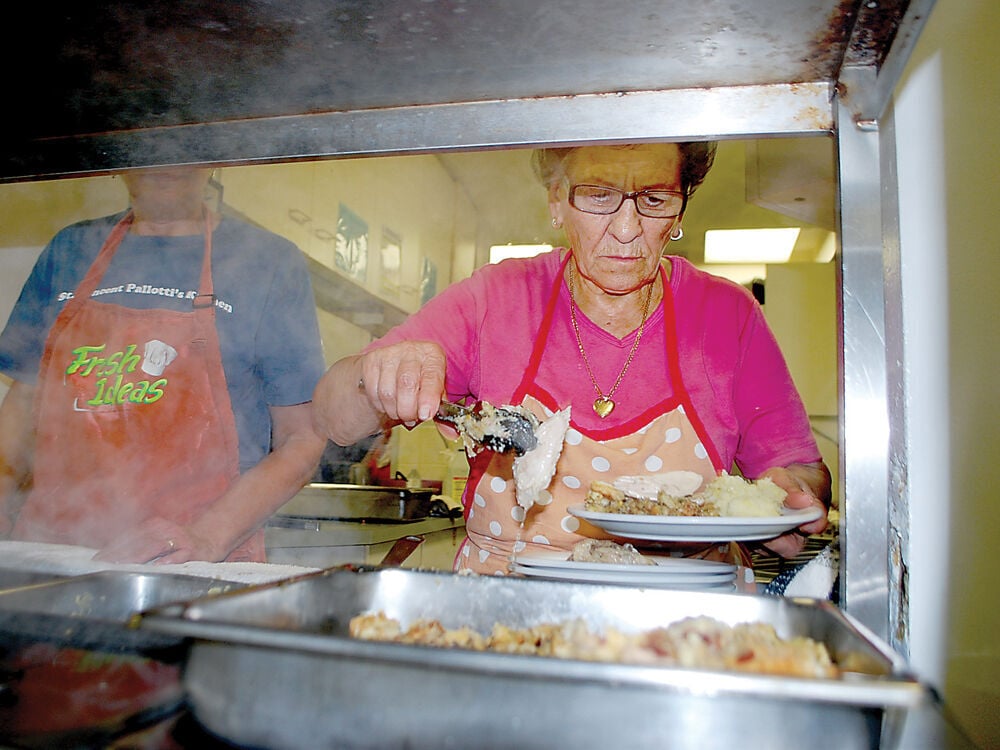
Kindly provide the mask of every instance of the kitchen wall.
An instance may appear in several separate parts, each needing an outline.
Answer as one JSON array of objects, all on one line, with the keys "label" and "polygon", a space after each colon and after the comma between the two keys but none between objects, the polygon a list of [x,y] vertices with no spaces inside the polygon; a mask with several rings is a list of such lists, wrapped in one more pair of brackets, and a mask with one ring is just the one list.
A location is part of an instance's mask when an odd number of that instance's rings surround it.
[{"label": "kitchen wall", "polygon": [[836,266],[833,261],[825,263],[795,263],[767,265],[765,291],[765,314],[784,355],[809,417],[819,449],[833,476],[832,492],[835,505],[838,501],[839,483],[837,306]]},{"label": "kitchen wall", "polygon": [[[451,280],[456,251],[468,253],[470,237],[474,237],[474,215],[470,226],[471,204],[434,156],[416,156],[339,160],[228,168],[221,171],[225,202],[263,226],[289,238],[311,257],[330,267],[336,267],[338,220],[345,209],[366,226],[368,254],[358,268],[339,268],[348,277],[365,287],[369,292],[411,313],[420,307],[425,264],[430,263],[436,273],[435,289],[440,290]],[[400,249],[398,276],[381,264],[382,247],[388,239]],[[467,260],[458,262],[463,267],[470,265]]]},{"label": "kitchen wall", "polygon": [[[127,194],[121,180],[108,176],[40,182],[0,184],[0,288],[0,325],[4,324],[36,259],[44,246],[59,229],[72,222],[121,210],[127,206]],[[0,375],[0,400],[6,395],[8,384],[4,375]]]},{"label": "kitchen wall", "polygon": [[[367,261],[362,272],[340,269],[342,274],[364,287],[370,294],[409,313],[419,309],[423,295],[432,296],[453,281],[468,275],[475,266],[478,221],[472,202],[435,156],[419,155],[411,156],[310,162],[225,169],[221,173],[225,202],[259,224],[294,241],[307,254],[324,265],[335,268],[336,239],[339,214],[344,207],[367,226]],[[449,464],[447,445],[432,423],[410,430],[397,427],[388,447],[392,471],[411,475],[416,468],[423,479],[443,481]],[[360,350],[373,339],[369,332],[349,321],[320,310],[320,325],[327,364]],[[382,263],[382,248],[387,239],[399,247],[400,265],[396,274]],[[433,289],[426,289],[426,268],[435,270]]]},{"label": "kitchen wall", "polygon": [[913,661],[924,672],[938,677],[946,699],[981,748],[1000,748],[1000,598],[997,594],[998,561],[995,551],[1000,532],[1000,507],[995,489],[996,458],[1000,453],[1000,410],[996,382],[1000,364],[1000,293],[1000,247],[995,219],[997,177],[1000,173],[1000,67],[996,63],[996,41],[1000,33],[1000,5],[994,0],[938,0],[897,90],[895,120],[900,186],[901,245],[906,353],[911,368],[908,407],[910,450],[911,536],[910,595],[914,644]]}]

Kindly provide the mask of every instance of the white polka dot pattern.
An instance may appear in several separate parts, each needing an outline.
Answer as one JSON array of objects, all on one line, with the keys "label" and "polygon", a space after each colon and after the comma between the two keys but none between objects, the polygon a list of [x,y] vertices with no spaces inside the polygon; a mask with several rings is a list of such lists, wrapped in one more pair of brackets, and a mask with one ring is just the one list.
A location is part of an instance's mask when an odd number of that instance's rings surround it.
[{"label": "white polka dot pattern", "polygon": [[578,531],[580,525],[580,521],[576,516],[568,515],[563,517],[560,523],[560,527],[567,533],[574,533]]},{"label": "white polka dot pattern", "polygon": [[[676,468],[696,471],[706,477],[716,474],[698,433],[689,420],[676,408],[671,412],[654,417],[643,427],[623,436],[594,439],[571,427],[566,434],[564,449],[559,461],[554,481],[542,492],[531,511],[526,511],[517,504],[511,474],[510,457],[495,456],[473,493],[466,525],[467,541],[458,566],[485,574],[506,572],[512,553],[529,554],[548,547],[567,550],[583,537],[596,531],[567,511],[570,505],[582,502],[591,481],[600,477],[610,482],[613,477],[629,474],[655,473]],[[532,410],[541,415],[538,402],[532,401]]]}]

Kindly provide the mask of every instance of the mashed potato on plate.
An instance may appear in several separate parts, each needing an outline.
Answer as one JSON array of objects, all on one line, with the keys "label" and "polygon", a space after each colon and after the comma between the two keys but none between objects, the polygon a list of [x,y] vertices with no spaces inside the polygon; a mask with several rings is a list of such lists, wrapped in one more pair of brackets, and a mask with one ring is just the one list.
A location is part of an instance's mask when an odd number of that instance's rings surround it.
[{"label": "mashed potato on plate", "polygon": [[724,473],[709,483],[700,493],[705,500],[715,505],[719,510],[719,516],[736,517],[766,517],[780,515],[787,492],[779,487],[769,478],[763,478],[750,482],[738,476],[729,475]]}]

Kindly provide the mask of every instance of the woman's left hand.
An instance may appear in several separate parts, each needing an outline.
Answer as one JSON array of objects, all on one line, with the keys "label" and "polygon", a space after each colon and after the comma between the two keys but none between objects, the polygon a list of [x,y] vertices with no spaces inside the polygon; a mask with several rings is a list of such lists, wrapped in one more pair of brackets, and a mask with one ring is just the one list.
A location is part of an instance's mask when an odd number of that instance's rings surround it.
[{"label": "woman's left hand", "polygon": [[813,507],[820,508],[824,512],[820,518],[764,543],[765,547],[785,558],[793,557],[801,552],[809,535],[820,533],[827,528],[827,507],[820,497],[829,495],[829,475],[822,464],[796,464],[788,467],[776,467],[767,470],[762,476],[768,477],[778,486],[785,490],[787,494],[784,502],[787,507],[798,510]]}]

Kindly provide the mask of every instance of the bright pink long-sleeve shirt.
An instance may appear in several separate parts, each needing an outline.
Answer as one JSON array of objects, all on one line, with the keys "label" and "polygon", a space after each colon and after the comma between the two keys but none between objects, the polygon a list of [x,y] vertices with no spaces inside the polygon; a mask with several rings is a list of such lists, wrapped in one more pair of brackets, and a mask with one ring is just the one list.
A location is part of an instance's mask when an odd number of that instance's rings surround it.
[{"label": "bright pink long-sleeve shirt", "polygon": [[[727,280],[700,271],[683,258],[669,257],[669,281],[674,297],[681,376],[698,415],[720,456],[723,470],[735,465],[748,477],[757,477],[768,468],[821,460],[801,399],[760,307],[747,290]],[[446,389],[454,401],[466,396],[496,404],[507,404],[521,381],[566,250],[558,249],[529,259],[513,259],[478,269],[470,278],[452,285],[370,347],[406,340],[434,340],[442,346],[447,358]],[[615,410],[603,420],[590,408],[597,395],[583,362],[571,325],[569,289],[560,281],[552,326],[537,380],[562,409],[571,403],[574,424],[596,436],[637,418],[674,391],[666,368],[666,335],[662,302],[649,316],[633,360],[614,395]],[[620,340],[577,313],[581,336],[593,373],[605,394],[615,381],[634,342],[635,331]]]}]

